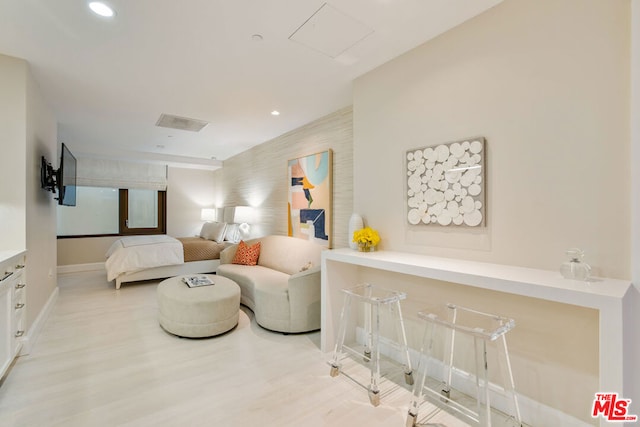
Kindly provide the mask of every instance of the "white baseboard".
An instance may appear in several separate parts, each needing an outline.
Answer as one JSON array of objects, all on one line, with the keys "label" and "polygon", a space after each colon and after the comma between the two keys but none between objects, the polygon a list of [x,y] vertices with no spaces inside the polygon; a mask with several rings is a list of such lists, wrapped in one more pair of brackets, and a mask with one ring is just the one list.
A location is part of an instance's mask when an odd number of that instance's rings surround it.
[{"label": "white baseboard", "polygon": [[57,267],[57,274],[64,274],[80,272],[94,271],[105,270],[105,262],[99,262],[97,263],[76,264],[72,265],[62,265]]},{"label": "white baseboard", "polygon": [[[543,404],[523,395],[516,393],[522,419],[527,425],[536,426],[588,427],[591,425],[559,410]],[[476,390],[475,376],[470,373],[454,368],[451,384],[454,389],[471,396],[475,396]],[[511,412],[511,405],[509,400],[506,396],[502,387],[493,383],[489,383],[491,407],[505,413]],[[401,363],[402,357],[397,345],[385,337],[380,337],[380,353]],[[442,361],[432,359],[429,365],[429,376],[441,381],[443,380],[444,366]],[[415,371],[420,359],[419,351],[409,348],[411,362]],[[364,334],[362,326],[356,329],[356,339],[359,344],[364,343]]]},{"label": "white baseboard", "polygon": [[48,318],[56,303],[59,291],[59,287],[56,287],[48,299],[46,303],[29,329],[22,341],[22,347],[19,356],[21,356],[29,354]]}]

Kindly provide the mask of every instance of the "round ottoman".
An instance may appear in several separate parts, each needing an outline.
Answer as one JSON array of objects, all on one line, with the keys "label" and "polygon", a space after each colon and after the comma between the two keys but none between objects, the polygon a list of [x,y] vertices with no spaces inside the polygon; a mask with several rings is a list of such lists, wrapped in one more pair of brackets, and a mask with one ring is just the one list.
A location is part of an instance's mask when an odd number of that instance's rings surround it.
[{"label": "round ottoman", "polygon": [[184,276],[178,276],[164,280],[158,285],[157,292],[160,326],[169,333],[183,337],[197,338],[214,336],[229,331],[237,325],[239,316],[240,294],[240,287],[233,281],[225,277],[213,275],[207,275],[215,284],[191,288],[181,280]]}]

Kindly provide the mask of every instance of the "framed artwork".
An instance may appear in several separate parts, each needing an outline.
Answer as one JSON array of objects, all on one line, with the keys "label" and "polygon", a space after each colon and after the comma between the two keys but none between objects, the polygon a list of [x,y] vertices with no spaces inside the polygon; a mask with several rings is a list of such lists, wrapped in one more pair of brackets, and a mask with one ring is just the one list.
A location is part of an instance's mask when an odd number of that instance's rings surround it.
[{"label": "framed artwork", "polygon": [[288,199],[288,235],[294,237],[312,241],[324,247],[331,248],[332,212],[332,149],[287,161],[287,167]]},{"label": "framed artwork", "polygon": [[465,140],[408,150],[406,154],[406,217],[409,225],[427,225],[445,227],[479,227],[485,225],[485,140],[482,136]]}]

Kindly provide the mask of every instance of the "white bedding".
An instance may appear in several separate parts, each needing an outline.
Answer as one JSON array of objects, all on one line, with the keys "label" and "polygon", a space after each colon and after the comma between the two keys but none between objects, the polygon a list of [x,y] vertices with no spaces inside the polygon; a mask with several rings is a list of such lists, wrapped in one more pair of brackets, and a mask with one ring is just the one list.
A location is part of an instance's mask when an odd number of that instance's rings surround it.
[{"label": "white bedding", "polygon": [[121,238],[112,244],[106,254],[107,258],[105,265],[107,272],[107,277],[109,281],[113,280],[123,273],[128,273],[159,266],[184,264],[184,256],[182,244],[178,239],[165,235],[152,235],[150,236],[133,236]]}]

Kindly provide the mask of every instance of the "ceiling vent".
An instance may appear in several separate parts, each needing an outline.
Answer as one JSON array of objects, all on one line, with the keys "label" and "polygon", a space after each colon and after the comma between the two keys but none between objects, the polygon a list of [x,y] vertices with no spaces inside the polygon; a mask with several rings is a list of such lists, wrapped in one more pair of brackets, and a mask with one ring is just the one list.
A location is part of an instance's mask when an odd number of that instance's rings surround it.
[{"label": "ceiling vent", "polygon": [[200,120],[182,117],[166,114],[161,114],[161,115],[157,122],[156,121],[156,126],[189,131],[196,132],[201,131],[204,127],[208,125],[208,122]]}]

